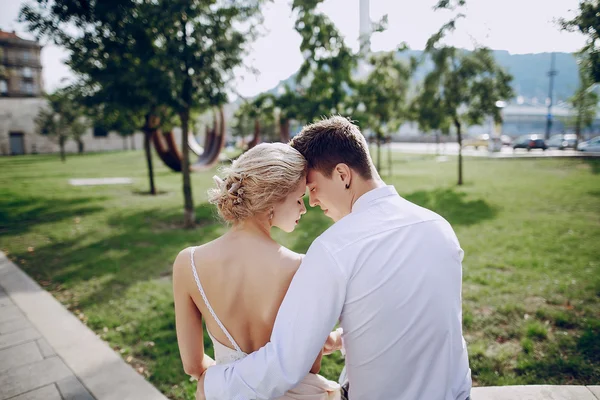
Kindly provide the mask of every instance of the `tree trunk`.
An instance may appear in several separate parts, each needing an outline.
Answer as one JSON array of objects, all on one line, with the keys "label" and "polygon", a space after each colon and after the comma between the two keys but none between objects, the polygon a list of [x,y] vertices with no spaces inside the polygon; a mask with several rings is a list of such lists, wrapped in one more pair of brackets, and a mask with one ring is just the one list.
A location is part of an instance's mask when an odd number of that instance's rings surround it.
[{"label": "tree trunk", "polygon": [[454,121],[455,126],[457,130],[457,138],[459,146],[458,155],[458,185],[462,185],[463,183],[463,176],[462,143],[461,128],[461,124],[456,118]]},{"label": "tree trunk", "polygon": [[580,141],[581,130],[582,118],[582,113],[583,111],[581,105],[579,105],[577,115],[575,130],[576,136],[574,149],[577,150],[578,145]]},{"label": "tree trunk", "polygon": [[80,139],[77,140],[78,146],[78,153],[80,154],[84,153],[84,142]]},{"label": "tree trunk", "polygon": [[388,158],[389,170],[389,174],[390,178],[393,174],[392,169],[392,143],[391,136],[389,137],[388,148]]},{"label": "tree trunk", "polygon": [[131,134],[130,147],[131,150],[135,150],[135,134]]},{"label": "tree trunk", "polygon": [[436,155],[439,156],[440,154],[439,147],[440,149],[440,136],[439,132],[436,132]]},{"label": "tree trunk", "polygon": [[59,138],[60,157],[62,162],[64,163],[66,160],[65,147],[66,137],[61,135]]},{"label": "tree trunk", "polygon": [[185,109],[179,113],[182,130],[182,170],[183,184],[184,206],[184,228],[193,228],[195,224],[195,215],[192,195],[190,173],[189,148],[187,137],[188,139],[189,121],[189,109]]},{"label": "tree trunk", "polygon": [[154,182],[153,166],[152,162],[151,145],[151,141],[152,135],[156,134],[156,128],[158,124],[158,117],[154,116],[155,109],[153,106],[152,109],[146,116],[146,122],[143,129],[144,137],[144,147],[147,163],[149,177],[150,189],[150,194],[156,195],[156,190]]},{"label": "tree trunk", "polygon": [[261,140],[260,135],[260,122],[258,118],[255,119],[254,129],[254,133],[253,137],[248,146],[248,150],[259,144]]},{"label": "tree trunk", "polygon": [[290,119],[286,119],[280,122],[280,138],[283,143],[288,143],[290,140]]},{"label": "tree trunk", "polygon": [[124,151],[127,150],[127,143],[126,136],[124,136],[122,137],[123,141],[123,149]]},{"label": "tree trunk", "polygon": [[381,138],[379,133],[377,133],[376,141],[377,149],[377,169],[379,174],[381,175]]}]

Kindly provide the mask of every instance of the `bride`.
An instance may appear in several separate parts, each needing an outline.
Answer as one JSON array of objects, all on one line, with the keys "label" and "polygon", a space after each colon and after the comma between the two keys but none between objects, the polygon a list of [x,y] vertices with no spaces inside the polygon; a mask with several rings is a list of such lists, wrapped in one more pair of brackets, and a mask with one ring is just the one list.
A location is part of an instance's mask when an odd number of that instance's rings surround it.
[{"label": "bride", "polygon": [[[221,217],[232,226],[229,231],[217,239],[200,246],[187,248],[179,253],[173,265],[173,283],[177,336],[183,366],[186,373],[198,379],[211,365],[233,362],[263,347],[269,340],[278,310],[292,279],[304,256],[279,245],[271,236],[271,227],[277,227],[286,232],[292,232],[306,211],[303,199],[306,189],[306,161],[299,152],[285,144],[275,143],[258,145],[241,156],[226,170],[223,179],[215,177],[217,187],[209,192],[209,200],[216,206]],[[341,398],[339,385],[318,375],[321,363],[322,351],[309,373],[295,388],[287,392],[281,399],[328,400]],[[204,351],[202,319],[213,343],[215,358],[214,362]],[[325,345],[325,353],[339,349],[339,332],[332,332]]]}]

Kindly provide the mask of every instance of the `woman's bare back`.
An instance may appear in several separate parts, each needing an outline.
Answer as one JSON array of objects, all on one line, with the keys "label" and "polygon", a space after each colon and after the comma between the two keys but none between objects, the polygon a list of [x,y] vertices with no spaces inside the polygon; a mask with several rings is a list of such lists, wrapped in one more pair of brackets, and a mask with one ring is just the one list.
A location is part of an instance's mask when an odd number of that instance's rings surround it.
[{"label": "woman's bare back", "polygon": [[[264,346],[269,340],[276,316],[293,276],[300,264],[302,256],[279,245],[271,239],[250,234],[243,231],[231,231],[221,237],[194,250],[194,263],[197,269],[197,273],[207,298],[215,313],[245,354],[250,353]],[[186,286],[190,295],[203,317],[206,325],[213,337],[227,347],[231,347],[229,340],[209,312],[194,281],[190,258],[189,265],[189,280]],[[186,252],[191,255],[189,248]]]}]

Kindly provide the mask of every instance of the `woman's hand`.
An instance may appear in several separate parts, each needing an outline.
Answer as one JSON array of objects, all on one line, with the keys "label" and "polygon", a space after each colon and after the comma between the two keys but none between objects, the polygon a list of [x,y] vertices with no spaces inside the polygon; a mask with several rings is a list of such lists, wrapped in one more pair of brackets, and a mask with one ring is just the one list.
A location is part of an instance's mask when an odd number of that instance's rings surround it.
[{"label": "woman's hand", "polygon": [[334,353],[334,352],[342,349],[342,341],[341,337],[343,332],[342,328],[339,328],[332,332],[331,332],[326,341],[323,348],[323,354],[328,355]]}]

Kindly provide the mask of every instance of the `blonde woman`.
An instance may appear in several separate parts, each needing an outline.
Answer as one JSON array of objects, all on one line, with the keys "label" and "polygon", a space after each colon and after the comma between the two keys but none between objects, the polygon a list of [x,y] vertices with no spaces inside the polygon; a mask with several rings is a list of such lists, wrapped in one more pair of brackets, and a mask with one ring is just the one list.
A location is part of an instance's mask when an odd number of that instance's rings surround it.
[{"label": "blonde woman", "polygon": [[[229,231],[215,240],[197,247],[190,247],[180,252],[175,261],[173,269],[173,281],[177,336],[183,367],[187,374],[198,378],[213,364],[224,364],[234,362],[259,349],[269,342],[277,312],[303,256],[280,245],[271,236],[271,229],[276,226],[286,232],[292,232],[306,211],[303,198],[306,190],[306,161],[298,151],[285,144],[261,144],[243,154],[225,171],[223,178],[215,178],[217,187],[209,192],[209,200],[216,206],[221,217],[232,226]],[[287,392],[281,399],[326,400],[341,398],[339,385],[315,374],[320,370],[322,351],[309,373],[295,388]],[[215,354],[214,362],[204,351],[202,322],[203,318],[213,343]],[[339,333],[333,332],[329,337],[327,350],[332,351],[340,347]]]}]

